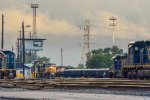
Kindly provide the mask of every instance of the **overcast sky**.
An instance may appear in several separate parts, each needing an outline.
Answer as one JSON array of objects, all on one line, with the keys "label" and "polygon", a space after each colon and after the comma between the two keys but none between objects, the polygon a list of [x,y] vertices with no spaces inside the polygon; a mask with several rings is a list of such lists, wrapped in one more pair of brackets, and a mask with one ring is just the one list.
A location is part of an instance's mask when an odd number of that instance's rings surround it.
[{"label": "overcast sky", "polygon": [[[4,49],[11,49],[13,45],[16,51],[16,39],[18,35],[18,31],[20,30],[21,23],[24,18],[25,24],[28,25],[28,24],[32,26],[32,10],[30,7],[30,3],[38,3],[39,7],[37,11],[37,32],[38,38],[46,38],[43,52],[39,52],[39,56],[46,56],[51,58],[51,62],[53,62],[60,66],[60,48],[63,48],[64,61],[64,65],[72,65],[76,66],[80,63],[81,58],[83,39],[83,30],[80,30],[80,26],[84,26],[84,20],[90,20],[91,25],[92,25],[90,33],[91,35],[91,50],[99,48],[110,47],[112,46],[112,29],[109,25],[110,21],[109,22],[109,17],[114,16],[119,20],[116,21],[118,26],[115,29],[115,44],[126,51],[127,49],[127,44],[131,41],[144,40],[148,40],[150,37],[150,15],[149,10],[150,0],[0,0],[0,14],[5,13],[5,44]],[[28,29],[25,31],[32,31],[32,28]],[[26,37],[28,37],[28,33],[26,33]]]}]

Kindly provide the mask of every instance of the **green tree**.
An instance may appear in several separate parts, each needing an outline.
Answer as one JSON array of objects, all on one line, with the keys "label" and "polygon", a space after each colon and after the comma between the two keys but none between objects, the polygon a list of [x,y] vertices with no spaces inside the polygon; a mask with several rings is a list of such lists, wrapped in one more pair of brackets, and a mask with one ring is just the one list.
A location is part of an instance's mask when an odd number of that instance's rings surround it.
[{"label": "green tree", "polygon": [[112,54],[115,55],[115,54],[119,54],[123,53],[123,50],[118,48],[117,46],[113,46],[112,50]]},{"label": "green tree", "polygon": [[50,58],[48,58],[44,56],[45,57],[40,57],[39,60],[41,63],[49,64],[50,62]]},{"label": "green tree", "polygon": [[112,60],[111,60],[114,55],[123,53],[123,50],[118,48],[117,46],[113,46],[112,48],[107,48],[101,49],[101,48],[97,50],[92,50],[91,53],[91,57],[86,63],[87,68],[110,68],[111,67],[113,63]]}]

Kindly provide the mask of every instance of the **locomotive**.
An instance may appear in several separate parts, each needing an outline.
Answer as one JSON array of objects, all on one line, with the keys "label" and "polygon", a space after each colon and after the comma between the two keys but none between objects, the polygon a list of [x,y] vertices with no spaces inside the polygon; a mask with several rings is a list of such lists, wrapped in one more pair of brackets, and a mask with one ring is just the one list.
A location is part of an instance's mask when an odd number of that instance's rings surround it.
[{"label": "locomotive", "polygon": [[11,51],[5,50],[7,51],[0,51],[0,79],[6,78],[11,79],[16,77],[16,73],[15,60],[15,53],[14,53]]},{"label": "locomotive", "polygon": [[[117,54],[117,55],[113,57],[114,65],[114,71],[116,75],[120,75],[125,78],[134,79],[138,78],[142,79],[146,78],[146,79],[150,78],[150,41],[135,41],[137,42],[132,42],[128,44],[128,53],[122,54]],[[120,73],[122,74],[119,74]]]}]

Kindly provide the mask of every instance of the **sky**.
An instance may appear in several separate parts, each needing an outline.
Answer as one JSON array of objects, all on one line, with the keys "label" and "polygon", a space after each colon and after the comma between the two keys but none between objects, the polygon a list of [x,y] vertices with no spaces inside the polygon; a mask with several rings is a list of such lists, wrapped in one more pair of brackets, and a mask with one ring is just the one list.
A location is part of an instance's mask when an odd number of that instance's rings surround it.
[{"label": "sky", "polygon": [[[90,48],[91,50],[100,48],[111,47],[112,45],[112,27],[109,26],[110,22],[109,17],[113,16],[117,18],[115,30],[115,44],[120,48],[124,49],[125,53],[127,51],[127,47],[128,43],[132,41],[145,40],[149,40],[150,36],[150,15],[149,10],[150,0],[0,0],[0,14],[5,14],[5,34],[4,49],[12,50],[11,49],[13,45],[15,51],[17,49],[16,44],[16,40],[18,36],[18,32],[21,28],[21,23],[24,19],[26,25],[32,25],[32,10],[30,7],[30,3],[38,3],[39,7],[37,11],[37,38],[45,38],[46,40],[44,43],[44,50],[37,53],[40,57],[45,56],[51,59],[51,62],[55,63],[60,66],[61,62],[61,54],[60,52],[63,47],[63,65],[71,65],[76,66],[80,63],[83,47],[83,35],[84,33],[83,28],[85,20],[90,20],[91,27],[90,30],[90,43],[91,41]],[[26,37],[29,37],[28,31],[32,31],[32,27],[30,28],[26,28]],[[1,18],[0,21],[1,22]]]}]

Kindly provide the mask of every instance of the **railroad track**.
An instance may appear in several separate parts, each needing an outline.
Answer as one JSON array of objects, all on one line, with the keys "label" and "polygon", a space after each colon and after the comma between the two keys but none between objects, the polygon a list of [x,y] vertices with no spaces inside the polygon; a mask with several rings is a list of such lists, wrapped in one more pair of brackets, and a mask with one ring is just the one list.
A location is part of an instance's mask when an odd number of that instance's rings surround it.
[{"label": "railroad track", "polygon": [[32,89],[39,89],[37,90],[44,89],[61,88],[91,88],[95,87],[104,88],[141,88],[150,89],[150,80],[129,80],[113,79],[103,79],[87,78],[69,78],[64,79],[58,79],[42,80],[0,80],[0,87],[7,88],[15,88]]}]

